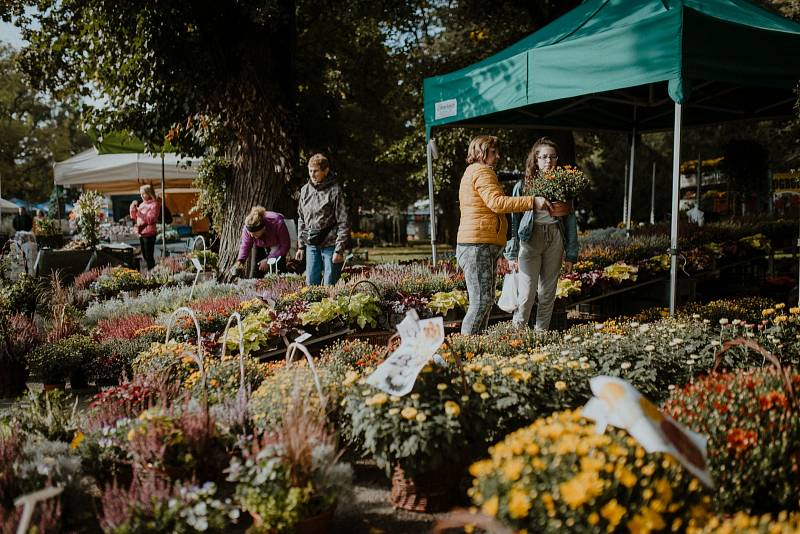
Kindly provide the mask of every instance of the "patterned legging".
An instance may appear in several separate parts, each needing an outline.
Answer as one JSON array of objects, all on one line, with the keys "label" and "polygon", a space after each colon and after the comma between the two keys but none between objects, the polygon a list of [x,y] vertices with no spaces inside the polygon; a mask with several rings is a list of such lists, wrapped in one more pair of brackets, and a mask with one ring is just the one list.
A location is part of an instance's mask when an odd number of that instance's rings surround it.
[{"label": "patterned legging", "polygon": [[496,262],[500,254],[501,246],[486,244],[464,245],[458,244],[456,250],[456,256],[458,264],[464,272],[469,300],[469,306],[461,328],[461,334],[477,334],[487,326],[490,312],[495,300],[495,280]]}]

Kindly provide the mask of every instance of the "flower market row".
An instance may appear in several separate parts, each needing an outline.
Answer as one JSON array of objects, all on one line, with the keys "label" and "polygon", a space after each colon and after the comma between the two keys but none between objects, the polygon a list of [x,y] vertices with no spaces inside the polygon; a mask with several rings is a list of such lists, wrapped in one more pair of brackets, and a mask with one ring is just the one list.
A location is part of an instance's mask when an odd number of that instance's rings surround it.
[{"label": "flower market row", "polygon": [[[338,504],[347,502],[353,473],[345,458],[368,457],[392,478],[394,506],[420,510],[472,504],[466,522],[491,521],[515,531],[650,532],[792,531],[797,528],[800,485],[800,409],[795,391],[800,385],[800,310],[754,298],[689,306],[676,318],[651,321],[647,317],[576,326],[563,333],[516,330],[503,322],[481,336],[451,335],[436,360],[423,368],[409,396],[393,397],[367,384],[366,378],[387,355],[387,348],[360,341],[338,341],[313,363],[259,362],[253,355],[298,324],[311,329],[333,323],[364,326],[379,323],[386,289],[408,291],[404,299],[428,292],[425,309],[458,283],[448,270],[415,265],[374,267],[366,284],[355,273],[343,289],[310,288],[291,276],[230,285],[207,283],[192,287],[171,287],[90,303],[83,312],[80,295],[88,286],[62,287],[56,280],[34,316],[6,311],[3,326],[4,358],[19,355],[34,378],[50,383],[84,380],[98,384],[122,382],[99,392],[83,411],[59,389],[27,393],[4,414],[0,426],[0,524],[14,526],[22,514],[13,501],[43,487],[57,487],[61,494],[38,505],[33,521],[41,531],[289,532],[330,517]],[[668,415],[709,438],[707,463],[715,487],[705,487],[669,455],[647,451],[623,430],[609,428],[599,435],[580,410],[590,397],[589,379],[598,375],[620,376]],[[235,321],[223,342],[229,314],[242,316],[242,330]],[[189,304],[198,324],[186,312],[171,313],[180,303]],[[775,355],[783,366],[770,365],[763,354]],[[351,290],[358,283],[377,295]],[[392,314],[414,308],[406,302]]]}]

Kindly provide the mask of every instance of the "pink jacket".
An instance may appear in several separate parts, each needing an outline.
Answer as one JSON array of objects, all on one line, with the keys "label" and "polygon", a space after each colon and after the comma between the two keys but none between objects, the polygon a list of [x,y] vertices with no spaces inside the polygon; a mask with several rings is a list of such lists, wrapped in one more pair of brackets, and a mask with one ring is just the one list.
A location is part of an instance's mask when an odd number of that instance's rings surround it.
[{"label": "pink jacket", "polygon": [[161,211],[161,199],[153,199],[140,202],[137,207],[133,202],[130,207],[130,216],[135,222],[135,226],[138,234],[142,237],[149,237],[157,235],[157,224]]}]

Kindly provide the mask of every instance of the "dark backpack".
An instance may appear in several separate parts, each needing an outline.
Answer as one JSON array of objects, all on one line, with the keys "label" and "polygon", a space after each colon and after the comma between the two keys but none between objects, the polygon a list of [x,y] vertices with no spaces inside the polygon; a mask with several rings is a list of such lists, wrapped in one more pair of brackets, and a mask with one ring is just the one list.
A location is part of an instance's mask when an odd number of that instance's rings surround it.
[{"label": "dark backpack", "polygon": [[[163,207],[164,222],[169,225],[173,223],[173,218],[171,213],[169,209],[165,204]],[[162,219],[161,212],[159,212],[158,223],[162,223]]]}]

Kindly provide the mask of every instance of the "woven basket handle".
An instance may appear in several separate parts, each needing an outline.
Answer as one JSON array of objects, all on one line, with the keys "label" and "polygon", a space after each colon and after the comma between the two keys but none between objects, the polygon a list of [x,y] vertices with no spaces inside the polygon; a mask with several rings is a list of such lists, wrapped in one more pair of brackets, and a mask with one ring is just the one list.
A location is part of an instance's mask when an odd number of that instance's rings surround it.
[{"label": "woven basket handle", "polygon": [[375,283],[370,280],[366,279],[362,279],[356,283],[352,287],[351,285],[350,291],[348,297],[348,305],[350,300],[356,291],[355,291],[357,287],[363,284],[366,284],[370,286],[374,289],[375,294],[379,299],[383,297],[380,290]]},{"label": "woven basket handle", "polygon": [[320,379],[311,355],[307,348],[302,343],[294,342],[287,347],[286,356],[286,362],[288,367],[291,364],[298,350],[305,355],[310,368],[315,385],[319,395],[323,410],[327,404],[327,398],[322,389]]},{"label": "woven basket handle", "polygon": [[[205,271],[206,265],[206,256],[205,252],[207,251],[205,240],[202,235],[198,235],[194,240],[190,248],[190,252],[194,252],[198,241],[202,242],[203,248],[203,259],[202,270]],[[193,293],[201,272],[200,270],[197,270],[191,289],[189,297],[189,301],[193,298]]]},{"label": "woven basket handle", "polygon": [[176,317],[181,314],[188,314],[194,322],[196,330],[197,346],[197,351],[196,355],[192,353],[191,356],[195,361],[199,368],[201,376],[201,382],[204,402],[207,407],[207,391],[206,378],[203,349],[201,337],[201,331],[198,320],[193,310],[188,307],[178,307],[170,316],[167,325],[165,344],[169,342],[171,335],[171,330]]},{"label": "woven basket handle", "polygon": [[245,391],[245,372],[244,359],[245,355],[244,346],[244,339],[241,315],[237,312],[233,312],[227,321],[222,340],[221,359],[224,359],[226,353],[228,333],[231,324],[234,319],[237,321],[237,325],[239,332],[239,356],[240,378],[240,391]]},{"label": "woven basket handle", "polygon": [[773,354],[756,342],[742,337],[723,342],[721,349],[716,353],[712,372],[716,372],[722,361],[722,356],[734,346],[744,346],[752,350],[761,355],[772,364],[779,373],[784,383],[784,387],[786,391],[793,403],[800,411],[800,402],[795,394],[790,372],[787,368],[783,367],[778,357]]}]

